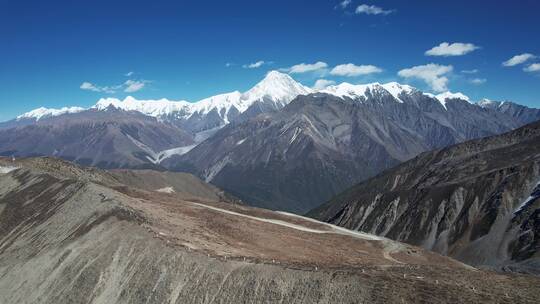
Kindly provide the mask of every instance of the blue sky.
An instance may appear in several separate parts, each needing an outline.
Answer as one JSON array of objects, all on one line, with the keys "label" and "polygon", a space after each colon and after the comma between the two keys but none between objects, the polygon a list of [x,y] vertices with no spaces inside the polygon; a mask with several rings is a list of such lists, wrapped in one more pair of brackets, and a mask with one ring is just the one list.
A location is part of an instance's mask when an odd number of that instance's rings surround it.
[{"label": "blue sky", "polygon": [[[540,1],[352,1],[344,8],[336,1],[122,1],[24,1],[0,0],[0,122],[37,107],[90,106],[104,96],[124,97],[184,99],[193,101],[219,93],[248,89],[262,78],[268,70],[289,68],[295,65],[322,62],[327,66],[316,71],[290,74],[299,81],[310,86],[319,78],[337,82],[347,81],[353,83],[399,81],[430,92],[447,88],[452,91],[461,91],[475,100],[485,97],[498,100],[511,100],[531,106],[540,107],[540,71],[524,71],[538,68],[540,52]],[[519,54],[530,54],[526,62],[504,67],[502,63]],[[445,42],[450,44],[431,51],[431,56],[425,52]],[[265,63],[256,68],[244,67],[260,61]],[[342,67],[331,73],[336,66],[350,63],[356,66]]]}]

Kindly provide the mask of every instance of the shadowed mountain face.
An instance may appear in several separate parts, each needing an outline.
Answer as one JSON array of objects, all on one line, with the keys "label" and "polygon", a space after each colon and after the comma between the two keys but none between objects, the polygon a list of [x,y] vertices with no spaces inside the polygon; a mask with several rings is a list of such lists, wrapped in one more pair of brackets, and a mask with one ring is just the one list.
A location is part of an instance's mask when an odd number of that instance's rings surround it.
[{"label": "shadowed mountain face", "polygon": [[122,170],[114,171],[78,167],[67,162],[49,158],[20,159],[14,162],[0,157],[0,303],[216,303],[244,303],[263,302],[302,303],[344,303],[365,302],[374,303],[425,302],[448,303],[491,303],[504,299],[519,303],[535,303],[540,289],[540,280],[535,277],[495,273],[473,269],[454,260],[418,248],[368,234],[355,232],[298,216],[232,204],[221,196],[219,190],[185,174]]},{"label": "shadowed mountain face", "polygon": [[351,188],[309,213],[309,216],[351,229],[372,233],[423,247],[453,257],[470,264],[540,274],[540,121],[505,134],[467,142],[447,148],[423,154],[378,176]]},{"label": "shadowed mountain face", "polygon": [[526,117],[511,115],[490,107],[484,107],[459,99],[446,99],[444,104],[434,98],[412,89],[395,96],[380,85],[374,85],[361,95],[339,96],[320,93],[298,97],[281,111],[262,115],[250,120],[231,124],[186,154],[172,157],[161,164],[172,170],[189,171],[214,184],[238,196],[251,205],[268,208],[303,213],[315,207],[354,184],[373,176],[384,170],[414,157],[422,152],[447,146],[467,140],[501,133],[519,127],[533,117],[540,118],[540,114],[525,107]]},{"label": "shadowed mountain face", "polygon": [[37,121],[27,124],[21,124],[13,128],[0,129],[0,155],[21,157],[46,155],[60,157],[80,164],[108,168],[122,168],[153,167],[158,152],[173,147],[182,147],[192,145],[194,141],[192,135],[173,125],[161,122],[156,119],[137,112],[122,111],[112,108],[103,111],[89,110],[73,114],[66,114]]}]

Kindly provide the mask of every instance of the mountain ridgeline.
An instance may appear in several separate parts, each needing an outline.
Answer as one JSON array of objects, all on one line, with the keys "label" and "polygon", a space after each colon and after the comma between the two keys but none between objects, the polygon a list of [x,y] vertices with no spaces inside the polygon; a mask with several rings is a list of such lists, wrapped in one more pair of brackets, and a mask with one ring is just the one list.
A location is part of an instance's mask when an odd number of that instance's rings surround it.
[{"label": "mountain ridgeline", "polygon": [[309,216],[351,229],[367,232],[416,245],[453,257],[471,265],[540,274],[540,122],[536,122],[505,134],[471,141],[422,154],[417,157],[349,189],[311,212]]},{"label": "mountain ridgeline", "polygon": [[285,74],[274,71],[245,93],[234,92],[213,96],[194,103],[184,101],[123,99],[105,98],[89,109],[73,107],[56,110],[40,108],[22,115],[15,120],[0,124],[0,155],[20,157],[49,155],[71,160],[77,163],[105,168],[149,168],[191,172],[237,196],[250,205],[299,213],[307,212],[349,187],[424,152],[469,140],[502,133],[540,119],[540,111],[509,102],[482,101],[472,104],[464,94],[447,93],[435,96],[398,83],[355,85],[345,83],[316,90],[301,85]]}]

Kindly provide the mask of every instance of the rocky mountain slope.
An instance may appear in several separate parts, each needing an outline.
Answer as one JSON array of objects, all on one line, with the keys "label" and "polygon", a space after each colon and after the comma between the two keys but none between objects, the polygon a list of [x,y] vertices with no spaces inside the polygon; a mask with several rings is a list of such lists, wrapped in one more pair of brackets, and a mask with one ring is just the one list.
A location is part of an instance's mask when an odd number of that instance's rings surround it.
[{"label": "rocky mountain slope", "polygon": [[416,245],[456,258],[468,264],[540,274],[540,121],[505,134],[467,142],[447,148],[425,153],[348,190],[311,212],[309,216],[351,229],[375,234]]},{"label": "rocky mountain slope", "polygon": [[512,117],[517,120],[524,124],[532,123],[533,122],[539,120],[540,114],[540,109],[532,109],[512,102],[504,101],[506,102],[501,102],[484,99],[480,101],[479,100],[478,105],[485,108],[489,108]]},{"label": "rocky mountain slope", "polygon": [[146,189],[135,188],[134,175],[146,180],[148,171],[118,171],[114,172],[78,167],[66,162],[47,158],[18,160],[0,159],[0,296],[1,303],[243,303],[262,302],[315,303],[357,302],[386,303],[436,302],[441,303],[534,303],[540,290],[540,279],[529,276],[499,274],[474,269],[451,259],[418,248],[371,235],[352,231],[293,215],[231,204],[213,197],[213,187],[208,186],[194,197],[181,194],[190,189],[179,189],[183,176],[176,176],[177,185],[169,185],[174,191],[160,192],[164,185],[156,172],[152,174],[153,185]]},{"label": "rocky mountain slope", "polygon": [[302,213],[312,209],[347,188],[386,169],[412,158],[422,152],[454,144],[467,140],[501,133],[519,127],[533,117],[540,119],[540,114],[537,110],[524,108],[529,115],[525,118],[507,114],[498,110],[471,103],[455,95],[431,96],[408,86],[390,83],[386,84],[355,85],[345,84],[329,87],[321,93],[299,96],[282,110],[278,112],[261,115],[248,121],[231,124],[186,154],[170,158],[161,164],[172,170],[189,171],[214,184],[238,196],[248,203],[256,206]]},{"label": "rocky mountain slope", "polygon": [[89,110],[76,113],[60,115],[37,121],[31,124],[20,125],[13,128],[0,129],[0,155],[21,157],[46,155],[60,157],[84,165],[108,168],[122,168],[153,167],[160,156],[160,151],[166,151],[172,147],[188,147],[194,144],[194,140],[191,134],[171,124],[161,122],[156,119],[137,112],[128,112],[110,108],[104,111]]}]

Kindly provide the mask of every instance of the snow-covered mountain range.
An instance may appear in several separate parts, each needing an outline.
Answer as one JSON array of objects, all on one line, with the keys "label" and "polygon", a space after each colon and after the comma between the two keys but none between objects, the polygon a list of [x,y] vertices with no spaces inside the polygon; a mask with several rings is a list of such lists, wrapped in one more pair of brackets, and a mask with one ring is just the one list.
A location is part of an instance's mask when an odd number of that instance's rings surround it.
[{"label": "snow-covered mountain range", "polygon": [[[400,96],[420,92],[425,95],[436,99],[445,107],[446,99],[459,99],[470,101],[469,97],[462,93],[445,92],[437,95],[422,92],[414,87],[393,82],[382,84],[378,83],[362,84],[352,84],[344,82],[338,85],[334,85],[318,90],[307,87],[296,81],[287,74],[276,71],[270,71],[265,78],[249,90],[243,93],[236,91],[212,96],[196,102],[191,102],[184,100],[177,101],[168,99],[142,100],[129,96],[122,100],[110,97],[98,100],[96,104],[89,109],[105,110],[111,107],[127,111],[137,111],[146,115],[169,121],[174,120],[187,121],[196,117],[200,119],[214,114],[219,119],[218,126],[227,124],[240,114],[247,112],[250,108],[263,104],[268,108],[278,110],[298,96],[317,92],[333,95],[341,98],[360,99],[368,99],[368,95],[379,94],[387,94],[395,98],[396,102],[403,102]],[[88,110],[81,107],[64,107],[60,109],[47,108],[41,107],[18,116],[16,120],[20,121],[26,119],[35,120]],[[485,100],[477,104],[480,106],[488,106]]]},{"label": "snow-covered mountain range", "polygon": [[[111,107],[127,111],[136,111],[154,117],[167,120],[188,120],[193,117],[205,117],[215,113],[219,118],[222,124],[227,124],[240,113],[244,113],[251,107],[259,103],[263,103],[271,108],[279,109],[299,95],[305,95],[313,92],[313,90],[297,82],[288,75],[275,71],[270,71],[265,78],[249,90],[243,93],[236,91],[212,96],[196,102],[191,102],[183,100],[177,101],[167,99],[149,100],[139,100],[133,97],[129,96],[122,100],[115,98],[102,98],[90,109],[105,110]],[[17,120],[31,119],[38,120],[48,117],[57,116],[68,113],[80,112],[86,109],[79,107],[65,107],[61,109],[54,109],[40,108],[23,114],[17,117]]]}]

